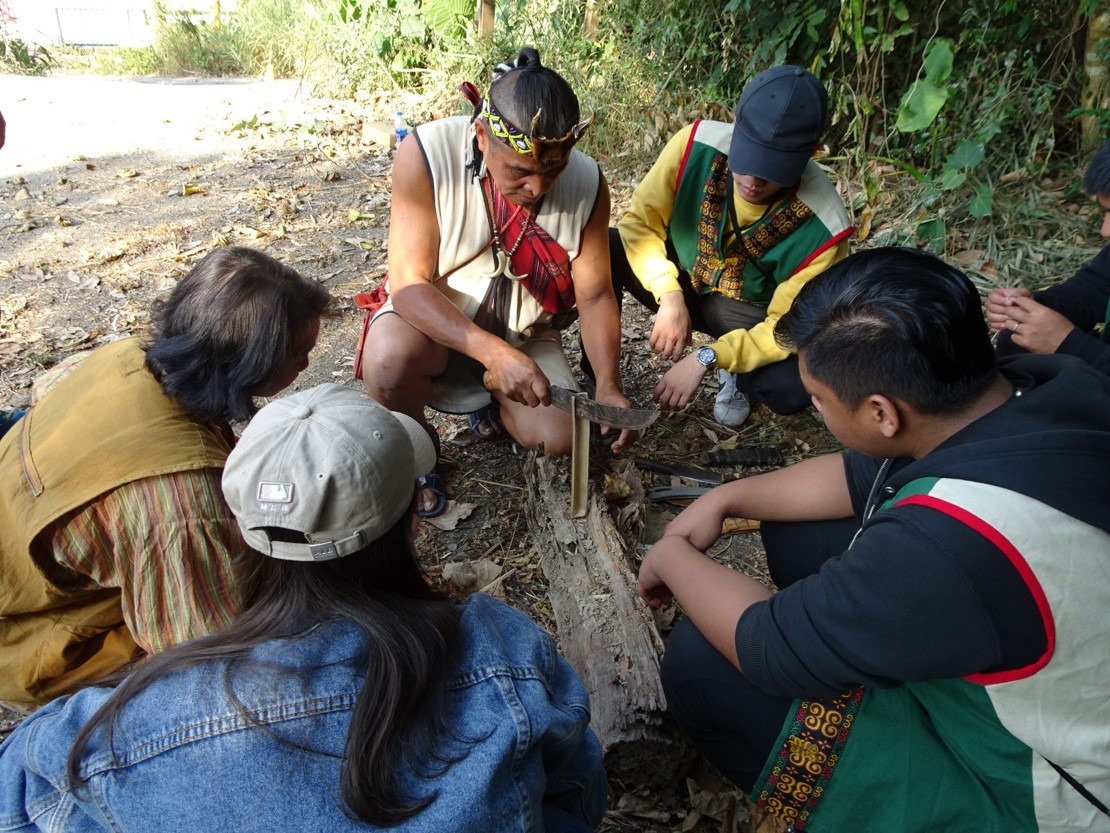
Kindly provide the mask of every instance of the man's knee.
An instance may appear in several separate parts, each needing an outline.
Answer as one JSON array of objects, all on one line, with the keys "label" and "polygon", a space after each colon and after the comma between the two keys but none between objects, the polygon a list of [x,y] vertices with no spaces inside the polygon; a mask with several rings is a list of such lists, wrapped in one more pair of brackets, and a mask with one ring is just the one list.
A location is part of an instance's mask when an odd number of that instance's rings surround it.
[{"label": "man's knee", "polygon": [[672,694],[678,691],[683,683],[691,679],[704,679],[706,669],[721,661],[726,661],[697,629],[689,619],[683,617],[668,635],[665,651],[661,661],[661,678],[669,704],[672,700]]},{"label": "man's knee", "polygon": [[447,351],[444,346],[434,341],[403,320],[398,314],[386,313],[375,320],[369,329],[362,350],[363,378],[385,386],[400,386],[414,376],[434,377],[445,371],[447,360]]},{"label": "man's knee", "polygon": [[806,522],[779,522],[763,521],[760,531],[770,575],[776,586],[781,589],[818,572],[826,561],[841,554],[847,549],[859,526],[859,521],[853,517],[844,519]]},{"label": "man's knee", "polygon": [[788,415],[801,412],[809,406],[811,399],[801,380],[796,356],[791,356],[783,360],[767,365],[749,373],[737,375],[737,388],[751,399],[762,403],[775,413],[781,415]]},{"label": "man's knee", "polygon": [[508,407],[502,403],[502,421],[509,433],[518,444],[527,449],[533,449],[543,445],[545,455],[554,456],[568,456],[572,449],[572,424],[569,414],[552,406],[536,409],[514,404]]},{"label": "man's knee", "polygon": [[546,429],[542,426],[535,426],[524,429],[519,436],[510,429],[511,433],[516,441],[525,448],[532,449],[542,446],[545,455],[559,457],[569,456],[572,451],[573,445],[571,432],[551,426]]},{"label": "man's knee", "polygon": [[397,315],[389,313],[381,316],[371,325],[363,345],[361,357],[362,379],[366,392],[370,397],[392,409],[412,413],[425,405],[431,393],[431,380],[445,370],[447,363],[447,349],[416,330]]}]

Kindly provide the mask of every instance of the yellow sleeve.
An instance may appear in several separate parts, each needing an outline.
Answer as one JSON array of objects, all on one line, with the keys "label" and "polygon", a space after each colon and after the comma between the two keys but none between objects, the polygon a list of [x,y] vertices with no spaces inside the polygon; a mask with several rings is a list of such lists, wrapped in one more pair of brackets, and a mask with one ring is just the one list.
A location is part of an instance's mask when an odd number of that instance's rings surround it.
[{"label": "yellow sleeve", "polygon": [[785,359],[790,353],[775,343],[774,328],[780,317],[790,308],[801,288],[813,278],[846,256],[848,249],[848,240],[843,240],[834,246],[830,247],[777,287],[768,306],[767,315],[763,321],[748,330],[740,329],[727,333],[718,341],[710,345],[718,355],[717,366],[732,373],[747,373],[766,365]]},{"label": "yellow sleeve", "polygon": [[681,290],[678,278],[679,268],[666,255],[667,232],[674,206],[676,179],[693,127],[689,124],[670,139],[659,157],[632,195],[631,205],[618,224],[618,229],[629,265],[640,283],[658,300],[663,293]]}]

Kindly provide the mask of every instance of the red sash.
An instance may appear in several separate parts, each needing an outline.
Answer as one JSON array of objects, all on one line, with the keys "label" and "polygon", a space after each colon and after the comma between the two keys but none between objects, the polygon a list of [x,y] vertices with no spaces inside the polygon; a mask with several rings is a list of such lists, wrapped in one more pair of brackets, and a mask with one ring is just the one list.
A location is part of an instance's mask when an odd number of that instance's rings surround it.
[{"label": "red sash", "polygon": [[493,184],[492,177],[487,175],[482,180],[483,191],[493,214],[491,219],[497,230],[496,237],[507,250],[516,249],[509,260],[513,274],[524,276],[520,282],[547,313],[556,314],[572,310],[576,301],[571,276],[570,261],[566,252],[544,229],[532,222],[521,207],[512,205]]},{"label": "red sash", "polygon": [[[546,231],[534,223],[520,206],[514,206],[499,191],[488,174],[480,180],[497,232],[480,251],[488,249],[498,240],[509,250],[514,250],[509,262],[512,274],[525,276],[519,281],[545,311],[553,315],[570,311],[576,305],[568,253]],[[503,314],[503,300],[509,279],[502,275],[493,279],[475,321],[488,331],[504,338],[506,326]],[[365,312],[354,362],[354,378],[362,379],[362,351],[369,327],[374,315],[389,297],[386,277],[381,284],[368,293],[355,294],[354,305]]]}]

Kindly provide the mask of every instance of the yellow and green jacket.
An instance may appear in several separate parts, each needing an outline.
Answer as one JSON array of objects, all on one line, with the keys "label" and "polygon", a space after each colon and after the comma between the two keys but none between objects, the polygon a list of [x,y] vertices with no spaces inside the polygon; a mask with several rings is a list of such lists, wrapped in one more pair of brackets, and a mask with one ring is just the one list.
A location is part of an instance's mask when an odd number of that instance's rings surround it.
[{"label": "yellow and green jacket", "polygon": [[[790,307],[803,285],[847,254],[851,225],[843,204],[827,174],[811,160],[799,180],[778,202],[768,206],[751,204],[736,195],[727,161],[733,125],[701,120],[675,134],[633,195],[630,207],[617,225],[630,267],[643,286],[658,300],[663,293],[680,290],[679,269],[687,273],[699,294],[715,293],[767,308],[767,319],[749,330],[734,330],[712,345],[718,356],[718,366],[731,372],[749,372],[790,355],[774,342],[773,325]],[[735,238],[728,203],[731,199],[742,240]],[[678,263],[668,258],[668,243],[677,255]]]}]

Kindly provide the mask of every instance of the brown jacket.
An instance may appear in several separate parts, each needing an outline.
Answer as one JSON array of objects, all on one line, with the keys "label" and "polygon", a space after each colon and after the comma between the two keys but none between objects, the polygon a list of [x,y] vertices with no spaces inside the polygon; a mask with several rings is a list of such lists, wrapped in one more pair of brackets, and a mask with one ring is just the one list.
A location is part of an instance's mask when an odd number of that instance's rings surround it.
[{"label": "brown jacket", "polygon": [[123,620],[118,588],[99,588],[78,592],[63,590],[47,579],[34,560],[51,557],[34,546],[35,538],[51,524],[125,483],[157,475],[224,465],[230,447],[218,430],[193,419],[163,390],[144,364],[145,354],[136,339],[130,338],[101,347],[58,384],[0,440],[0,701],[32,707],[71,689],[77,683],[98,678],[129,663],[139,652]]}]

